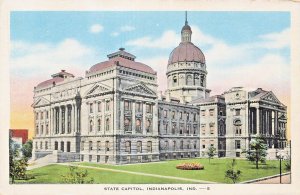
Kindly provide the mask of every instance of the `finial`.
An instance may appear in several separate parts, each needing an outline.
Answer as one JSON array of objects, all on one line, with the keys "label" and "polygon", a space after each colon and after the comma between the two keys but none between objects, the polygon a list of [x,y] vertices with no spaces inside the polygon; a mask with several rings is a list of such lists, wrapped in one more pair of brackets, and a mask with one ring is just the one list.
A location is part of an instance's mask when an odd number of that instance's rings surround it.
[{"label": "finial", "polygon": [[185,11],[185,25],[189,24],[188,23],[187,18],[187,11]]}]

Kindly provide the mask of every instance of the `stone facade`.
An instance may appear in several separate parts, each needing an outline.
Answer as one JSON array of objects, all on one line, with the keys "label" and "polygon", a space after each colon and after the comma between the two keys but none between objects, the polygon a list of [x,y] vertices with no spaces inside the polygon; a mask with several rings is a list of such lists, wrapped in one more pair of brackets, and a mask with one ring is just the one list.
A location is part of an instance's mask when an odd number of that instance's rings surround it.
[{"label": "stone facade", "polygon": [[266,91],[259,88],[254,91],[247,91],[240,87],[233,88],[220,95],[210,97],[210,90],[206,88],[206,79],[207,73],[204,53],[191,42],[192,31],[187,21],[182,29],[182,42],[170,53],[167,72],[168,87],[165,93],[158,92],[157,73],[150,67],[142,63],[135,61],[135,56],[127,52],[122,48],[118,51],[108,55],[108,60],[94,65],[85,74],[84,78],[78,78],[64,70],[51,76],[53,77],[37,85],[34,90],[34,101],[33,106],[35,117],[34,156],[38,158],[52,153],[59,154],[58,161],[81,161],[116,164],[135,163],[184,158],[205,157],[207,149],[211,146],[215,147],[219,157],[243,157],[242,149],[248,149],[249,141],[259,134],[265,136],[270,149],[284,148],[286,144],[286,108],[271,91]]}]

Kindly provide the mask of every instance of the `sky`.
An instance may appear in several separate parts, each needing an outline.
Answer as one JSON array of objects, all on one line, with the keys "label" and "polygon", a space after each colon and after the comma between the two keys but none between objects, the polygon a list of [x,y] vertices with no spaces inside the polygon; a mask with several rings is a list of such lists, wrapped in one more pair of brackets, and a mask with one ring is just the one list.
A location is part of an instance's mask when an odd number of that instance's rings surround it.
[{"label": "sky", "polygon": [[[34,126],[32,104],[33,102],[33,89],[38,83],[51,78],[51,75],[63,69],[78,76],[84,77],[86,71],[93,65],[107,59],[107,55],[118,50],[120,47],[124,47],[126,51],[135,55],[137,61],[147,64],[157,71],[159,90],[165,91],[166,87],[166,71],[169,54],[180,43],[180,32],[185,20],[185,11],[160,11],[138,12],[134,11],[122,12],[108,11],[96,12],[68,11],[64,12],[48,11],[13,11],[11,15],[11,58],[10,62],[11,82],[11,128],[29,128],[31,137]],[[192,42],[202,50],[205,56],[208,74],[207,87],[212,90],[211,95],[221,94],[233,87],[242,86],[248,89],[255,89],[259,87],[273,91],[280,101],[289,107],[290,103],[290,12],[193,12],[188,11],[188,22],[192,29]]]}]

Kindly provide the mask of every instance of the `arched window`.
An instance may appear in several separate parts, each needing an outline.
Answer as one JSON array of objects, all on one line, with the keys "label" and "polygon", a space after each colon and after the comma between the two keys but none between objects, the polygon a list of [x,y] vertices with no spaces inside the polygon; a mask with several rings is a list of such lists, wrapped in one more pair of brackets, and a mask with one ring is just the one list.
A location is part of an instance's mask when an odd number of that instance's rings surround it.
[{"label": "arched window", "polygon": [[177,76],[174,76],[173,79],[173,83],[172,81],[173,86],[177,86],[178,85],[178,81]]},{"label": "arched window", "polygon": [[191,75],[187,75],[187,85],[193,85],[193,80]]},{"label": "arched window", "polygon": [[242,124],[240,119],[238,119],[234,121],[234,126],[235,134],[237,135],[241,135],[241,128]]},{"label": "arched window", "polygon": [[90,120],[90,132],[94,131],[93,130],[93,120]]}]

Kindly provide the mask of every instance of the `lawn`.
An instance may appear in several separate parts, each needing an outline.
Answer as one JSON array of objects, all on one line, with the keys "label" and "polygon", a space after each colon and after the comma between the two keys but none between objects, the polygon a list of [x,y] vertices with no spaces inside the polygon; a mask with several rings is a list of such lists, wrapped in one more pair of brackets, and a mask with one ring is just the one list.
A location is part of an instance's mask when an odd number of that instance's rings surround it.
[{"label": "lawn", "polygon": [[[123,173],[119,173],[108,171],[98,170],[87,168],[79,168],[79,170],[88,170],[88,178],[94,178],[94,183],[99,184],[153,184],[157,183],[164,184],[178,184],[183,183],[181,180],[169,179],[152,177],[148,176],[142,176],[130,174]],[[27,175],[36,177],[34,179],[24,180],[16,180],[16,183],[21,184],[29,183],[34,184],[40,183],[45,184],[57,184],[62,183],[61,179],[61,175],[63,175],[69,172],[69,167],[57,164],[53,165],[50,165],[43,167],[27,171]],[[193,182],[184,181],[184,183],[192,183]]]},{"label": "lawn", "polygon": [[[187,160],[179,160],[165,161],[157,163],[134,164],[126,165],[110,165],[91,163],[84,162],[78,163],[73,163],[71,164],[89,166],[92,168],[80,168],[83,169],[87,169],[89,173],[89,176],[94,178],[95,183],[118,184],[149,184],[158,183],[162,184],[181,183],[191,183],[193,182],[180,180],[137,175],[125,173],[119,173],[110,171],[91,169],[95,167],[107,168],[111,169],[153,174],[167,176],[172,176],[184,178],[224,183],[232,183],[224,178],[225,170],[227,170],[231,159],[212,159],[210,163],[209,163],[208,159],[189,159]],[[242,173],[240,182],[258,178],[279,174],[279,161],[267,161],[267,165],[259,165],[259,169],[255,169],[255,165],[246,160],[238,159],[237,162],[237,167]],[[57,164],[35,169],[27,172],[29,174],[35,176],[35,179],[27,180],[28,181],[20,180],[16,183],[61,183],[60,175],[62,175],[68,172],[68,168],[69,167]],[[204,165],[204,170],[180,170],[176,169],[176,165],[183,162],[198,162]]]}]

